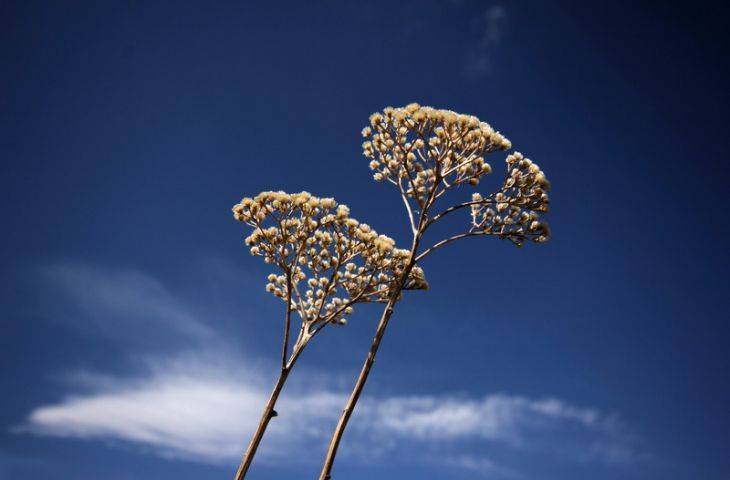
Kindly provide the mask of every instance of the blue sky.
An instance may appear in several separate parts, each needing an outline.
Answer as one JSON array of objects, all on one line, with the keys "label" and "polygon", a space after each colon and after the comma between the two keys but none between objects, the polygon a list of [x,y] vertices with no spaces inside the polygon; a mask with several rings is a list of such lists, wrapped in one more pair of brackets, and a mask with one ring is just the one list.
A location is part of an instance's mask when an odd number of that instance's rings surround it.
[{"label": "blue sky", "polygon": [[[450,2],[358,3],[117,2],[2,2],[1,19],[0,180],[3,223],[0,304],[0,479],[191,479],[231,477],[275,374],[280,332],[280,304],[263,291],[267,267],[241,245],[245,230],[231,218],[230,207],[243,196],[270,189],[305,190],[349,204],[354,216],[405,243],[409,231],[396,192],[371,180],[358,135],[372,111],[413,101],[476,115],[498,129],[545,170],[552,182],[551,243],[518,249],[493,239],[466,240],[427,259],[430,292],[411,292],[398,308],[334,472],[339,479],[723,479],[730,475],[730,399],[727,309],[725,197],[727,189],[727,11],[708,3],[679,8],[610,2],[601,4]],[[252,479],[316,477],[328,434],[375,331],[377,308],[362,307],[346,327],[325,333],[303,354],[252,471]]]}]

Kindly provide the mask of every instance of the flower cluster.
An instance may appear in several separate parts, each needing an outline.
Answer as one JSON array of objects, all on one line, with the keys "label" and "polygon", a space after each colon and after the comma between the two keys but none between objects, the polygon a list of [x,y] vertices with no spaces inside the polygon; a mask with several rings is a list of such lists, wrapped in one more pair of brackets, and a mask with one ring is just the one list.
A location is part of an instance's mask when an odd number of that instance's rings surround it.
[{"label": "flower cluster", "polygon": [[500,190],[486,198],[477,193],[473,195],[471,204],[472,230],[481,233],[494,235],[508,239],[518,245],[522,245],[526,239],[541,243],[547,241],[550,234],[548,225],[540,219],[540,214],[548,211],[549,197],[548,199],[549,182],[537,164],[526,158],[520,152],[515,152],[506,158],[508,174]]},{"label": "flower cluster", "polygon": [[[488,124],[475,117],[418,105],[414,103],[402,108],[387,108],[370,116],[370,125],[361,132],[366,139],[363,145],[363,153],[369,160],[376,181],[385,180],[397,185],[411,213],[408,198],[416,202],[422,211],[442,196],[451,187],[464,184],[477,186],[482,176],[492,171],[485,159],[486,155],[499,150],[509,150],[512,144]],[[472,224],[468,233],[488,234],[508,239],[521,246],[526,239],[543,243],[549,239],[549,226],[539,218],[541,213],[547,212],[549,183],[538,166],[518,153],[507,156],[507,176],[500,190],[485,197],[474,193],[471,202],[452,206],[447,212],[471,205]]]},{"label": "flower cluster", "polygon": [[452,186],[462,184],[477,185],[483,175],[491,172],[491,167],[483,158],[495,150],[506,150],[512,147],[510,142],[488,124],[475,117],[418,105],[414,103],[402,108],[385,108],[382,113],[374,113],[370,118],[370,126],[363,129],[362,134],[367,139],[363,144],[363,154],[370,159],[370,166],[377,181],[386,180],[398,186],[403,194],[412,198],[422,207],[431,195],[438,196]]},{"label": "flower cluster", "polygon": [[[276,265],[282,273],[269,275],[266,290],[289,303],[307,325],[331,323],[344,324],[346,316],[352,313],[352,304],[371,301],[387,301],[390,291],[390,286],[401,275],[409,257],[409,251],[395,248],[393,240],[376,232],[367,225],[350,217],[348,207],[330,198],[318,198],[306,192],[291,194],[280,192],[263,192],[253,198],[245,198],[233,208],[234,218],[254,228],[245,241],[253,255],[263,256],[265,262]],[[427,285],[422,270],[414,269],[409,276],[408,283],[412,289],[426,289]]]}]

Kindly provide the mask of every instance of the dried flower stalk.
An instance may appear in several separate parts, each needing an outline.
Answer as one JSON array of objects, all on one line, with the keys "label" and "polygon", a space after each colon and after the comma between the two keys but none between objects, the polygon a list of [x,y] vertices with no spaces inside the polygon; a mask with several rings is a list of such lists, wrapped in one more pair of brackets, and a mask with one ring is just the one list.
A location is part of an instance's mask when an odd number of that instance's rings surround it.
[{"label": "dried flower stalk", "polygon": [[[280,273],[270,273],[266,290],[285,302],[285,314],[280,373],[255,432],[235,476],[236,480],[244,479],[271,418],[276,416],[275,405],[291,370],[309,341],[327,325],[344,325],[356,303],[388,301],[394,280],[404,276],[408,251],[395,248],[393,240],[377,233],[368,226],[350,217],[348,206],[337,204],[334,199],[315,197],[308,193],[264,192],[253,198],[245,198],[233,208],[235,218],[251,227],[253,231],[245,240],[252,254],[263,257],[265,262],[276,267]],[[406,289],[426,289],[427,284],[421,269],[409,269]],[[292,311],[300,317],[299,332],[290,349],[290,334]]]},{"label": "dried flower stalk", "polygon": [[[527,241],[542,243],[548,240],[551,232],[540,216],[548,211],[549,181],[537,165],[517,152],[506,157],[507,172],[500,188],[486,196],[476,193],[471,194],[471,200],[452,204],[435,214],[436,209],[450,193],[454,195],[463,187],[478,186],[484,175],[491,173],[491,167],[485,160],[486,155],[511,149],[511,142],[476,117],[414,104],[401,108],[387,108],[370,116],[370,126],[363,129],[363,153],[369,160],[375,181],[388,181],[397,188],[404,204],[413,236],[412,245],[402,270],[392,286],[368,353],[358,378],[332,436],[319,478],[329,480],[341,439],[367,380],[396,302],[411,271],[418,268],[417,264],[437,249],[463,238],[475,236],[491,236],[508,240],[520,247]],[[421,245],[428,229],[443,217],[468,208],[472,216],[465,229],[422,249]]]}]

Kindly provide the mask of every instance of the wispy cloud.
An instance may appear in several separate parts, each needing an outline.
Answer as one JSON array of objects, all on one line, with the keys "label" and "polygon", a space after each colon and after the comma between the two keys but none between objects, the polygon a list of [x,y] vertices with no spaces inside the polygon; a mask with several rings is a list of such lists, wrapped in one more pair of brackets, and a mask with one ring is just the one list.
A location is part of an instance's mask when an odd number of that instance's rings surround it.
[{"label": "wispy cloud", "polygon": [[597,423],[606,421],[596,410],[576,408],[556,399],[533,400],[526,397],[496,394],[479,399],[444,396],[440,397],[428,396],[398,397],[384,400],[378,404],[379,413],[383,414],[379,421],[379,428],[398,434],[424,439],[435,438],[456,438],[468,436],[475,436],[507,442],[515,446],[524,445],[524,433],[532,427],[544,428],[547,422],[574,424],[587,429],[598,427]]},{"label": "wispy cloud", "polygon": [[478,40],[467,53],[466,64],[466,75],[472,78],[479,78],[491,72],[493,65],[493,60],[494,52],[502,40],[504,25],[506,21],[507,17],[505,8],[500,5],[491,5],[482,11],[480,15],[475,18],[475,26],[478,32]]},{"label": "wispy cloud", "polygon": [[[38,435],[125,442],[158,455],[229,466],[238,459],[258,419],[272,380],[259,372],[273,372],[254,357],[243,358],[239,350],[214,331],[193,306],[181,294],[144,272],[73,264],[58,264],[41,269],[46,285],[64,299],[63,308],[71,322],[111,338],[147,338],[165,345],[174,336],[191,339],[195,342],[172,342],[177,346],[172,355],[162,356],[159,352],[145,358],[147,370],[135,376],[110,376],[87,370],[65,376],[73,393],[57,402],[34,408],[16,431]],[[471,471],[492,478],[519,478],[519,470],[498,456],[474,453],[474,446],[483,445],[491,452],[502,449],[523,452],[545,452],[576,461],[626,462],[632,460],[636,446],[621,421],[592,408],[581,408],[558,399],[502,394],[460,395],[366,396],[359,405],[343,449],[343,458],[352,461],[405,461]],[[306,463],[318,460],[347,395],[330,375],[309,374],[306,381],[295,374],[290,381],[277,409],[281,413],[269,429],[258,458],[264,462]]]},{"label": "wispy cloud", "polygon": [[[86,394],[70,396],[57,404],[40,407],[31,412],[26,423],[18,430],[35,434],[77,438],[122,440],[144,446],[165,457],[177,457],[215,464],[228,464],[240,455],[248,434],[253,431],[268,394],[264,380],[251,371],[251,364],[232,366],[233,362],[202,362],[194,355],[157,363],[145,378],[121,378],[84,373],[80,375]],[[279,404],[283,419],[274,423],[267,434],[267,442],[272,448],[262,447],[262,458],[270,459],[294,452],[302,453],[307,442],[325,435],[325,428],[345,398],[330,391],[290,394],[301,389],[293,383],[287,396]]]},{"label": "wispy cloud", "polygon": [[163,337],[184,337],[205,340],[212,338],[213,330],[195,314],[192,308],[157,279],[143,272],[130,269],[109,268],[73,263],[64,263],[45,266],[39,269],[43,289],[50,302],[71,325],[84,329],[91,327],[99,334],[120,340],[159,340]]},{"label": "wispy cloud", "polygon": [[[34,409],[20,430],[36,434],[87,439],[114,439],[138,444],[165,457],[179,457],[208,463],[229,465],[239,457],[248,436],[252,432],[268,393],[266,382],[254,375],[243,376],[234,369],[187,359],[160,364],[144,379],[85,376],[87,389],[90,379],[97,378],[96,385],[86,394],[71,396],[59,402]],[[532,399],[522,396],[492,394],[480,398],[443,395],[430,395],[366,398],[359,407],[349,435],[346,454],[353,460],[367,456],[370,461],[406,449],[414,462],[433,463],[432,449],[438,446],[440,466],[479,471],[497,477],[518,477],[515,471],[488,458],[463,454],[460,445],[479,441],[521,451],[537,450],[561,453],[577,458],[613,462],[630,460],[634,448],[619,421],[594,409],[579,408],[555,399]],[[261,451],[261,461],[310,462],[314,448],[323,448],[345,398],[344,392],[324,386],[314,389],[300,383],[289,385],[279,407],[280,415],[269,430]]]},{"label": "wispy cloud", "polygon": [[490,478],[519,479],[523,476],[513,469],[505,467],[486,457],[479,457],[472,455],[461,454],[453,456],[447,455],[440,459],[441,465],[449,466],[473,472],[478,474],[483,477]]}]

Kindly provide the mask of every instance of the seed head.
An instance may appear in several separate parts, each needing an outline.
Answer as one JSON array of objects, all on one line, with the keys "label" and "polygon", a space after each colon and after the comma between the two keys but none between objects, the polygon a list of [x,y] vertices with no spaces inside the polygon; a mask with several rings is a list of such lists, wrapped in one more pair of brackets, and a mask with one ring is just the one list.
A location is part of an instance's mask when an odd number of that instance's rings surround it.
[{"label": "seed head", "polygon": [[[351,314],[355,303],[387,300],[391,286],[403,272],[407,259],[390,238],[378,234],[370,226],[350,217],[350,209],[345,205],[338,205],[333,198],[318,198],[306,192],[291,194],[283,192],[263,192],[252,198],[245,198],[233,207],[234,218],[251,227],[253,232],[244,240],[252,254],[263,257],[264,261],[277,267],[282,274],[269,273],[266,290],[288,303],[307,325],[322,323],[343,324],[344,317]],[[422,270],[412,271],[408,281],[414,288],[423,288],[427,285]]]}]

